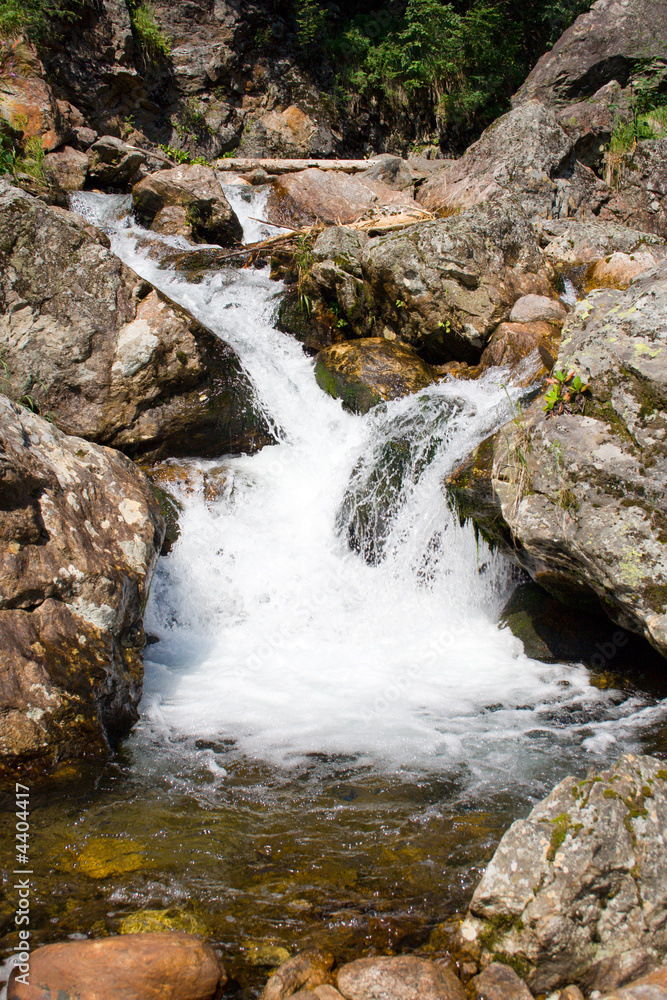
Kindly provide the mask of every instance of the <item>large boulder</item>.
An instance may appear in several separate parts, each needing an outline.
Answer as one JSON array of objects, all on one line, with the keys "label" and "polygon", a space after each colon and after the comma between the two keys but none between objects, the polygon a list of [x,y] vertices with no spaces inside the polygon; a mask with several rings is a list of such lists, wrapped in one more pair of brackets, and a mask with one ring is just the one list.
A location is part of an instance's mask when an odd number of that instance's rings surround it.
[{"label": "large boulder", "polygon": [[22,773],[54,766],[61,759],[108,752],[109,740],[125,732],[136,719],[142,684],[143,609],[164,534],[164,523],[148,481],[128,458],[117,452],[62,433],[50,423],[0,396],[0,536],[3,554],[0,563],[0,643],[3,653],[0,669],[0,770],[10,772],[20,766]]},{"label": "large boulder", "polygon": [[511,193],[518,199],[529,217],[565,217],[595,212],[611,193],[589,168],[576,161],[573,151],[574,142],[559,124],[553,112],[537,101],[530,101],[503,115],[485,130],[479,140],[470,146],[459,160],[434,172],[418,191],[417,200],[429,210],[446,214],[476,205],[501,192]]},{"label": "large boulder", "polygon": [[335,398],[341,398],[345,408],[358,413],[366,413],[371,407],[384,400],[396,399],[426,387],[438,379],[438,372],[419,358],[411,348],[382,338],[369,338],[344,342],[324,349],[316,357],[316,378],[321,388]]},{"label": "large boulder", "polygon": [[144,456],[163,454],[216,455],[232,450],[250,450],[272,439],[264,419],[253,406],[252,387],[231,348],[152,288],[108,250],[108,239],[78,216],[49,207],[0,180],[0,354],[4,363],[2,389],[14,399],[29,401],[66,432]]},{"label": "large boulder", "polygon": [[640,75],[647,62],[663,59],[667,42],[667,11],[662,0],[597,0],[588,12],[580,16],[551,49],[539,61],[513,99],[513,104],[518,105],[537,99],[553,108],[594,97],[602,87],[614,81],[625,87],[635,74]]},{"label": "large boulder", "polygon": [[282,111],[273,109],[254,121],[245,129],[237,152],[238,156],[259,157],[269,156],[289,158],[310,157],[330,157],[334,152],[335,142],[333,134],[327,124],[316,122],[312,117],[295,105],[291,105]]},{"label": "large boulder", "polygon": [[281,175],[273,183],[270,191],[267,212],[269,219],[279,224],[296,227],[310,225],[318,221],[331,225],[342,225],[383,212],[399,213],[412,212],[415,218],[419,217],[419,207],[408,192],[397,190],[379,180],[361,177],[338,171],[310,168],[303,171]]},{"label": "large boulder", "polygon": [[353,236],[322,234],[313,249],[314,264],[301,289],[313,302],[329,304],[331,322],[347,336],[383,337],[409,344],[430,364],[439,364],[455,359],[475,363],[495,327],[507,318],[514,301],[528,293],[550,295],[550,271],[537,244],[536,233],[519,205],[509,197],[493,199],[451,218],[421,223],[388,235],[369,239]]},{"label": "large boulder", "polygon": [[506,833],[473,896],[469,911],[457,934],[456,945],[484,966],[495,960],[513,965],[536,995],[576,981],[585,991],[613,989],[656,967],[667,953],[667,845],[663,836],[667,819],[667,771],[662,761],[651,757],[626,755],[613,767],[600,773],[590,772],[582,782],[568,776],[525,819],[516,821]]},{"label": "large boulder", "polygon": [[469,465],[453,476],[450,486],[463,514],[472,516],[489,538],[507,547],[513,559],[526,569],[536,581],[565,601],[596,597],[616,623],[643,634],[663,655],[667,655],[667,510],[664,486],[667,475],[667,458],[664,441],[667,430],[667,260],[634,281],[626,291],[607,289],[590,293],[567,318],[555,369],[577,374],[590,389],[580,398],[585,407],[563,407],[563,413],[543,411],[544,398],[536,401],[501,432],[482,446]]},{"label": "large boulder", "polygon": [[243,235],[242,226],[228,202],[212,168],[196,164],[158,171],[149,175],[134,186],[132,193],[134,207],[140,219],[156,231],[178,231],[195,242],[204,243],[214,243],[226,246],[241,242]]},{"label": "large boulder", "polygon": [[183,933],[160,934],[147,933],[52,944],[38,949],[30,955],[29,972],[21,979],[20,969],[13,973],[8,986],[8,1000],[50,1000],[55,997],[75,997],[79,1000],[190,1000],[220,1000],[227,977],[213,949],[195,937]]}]

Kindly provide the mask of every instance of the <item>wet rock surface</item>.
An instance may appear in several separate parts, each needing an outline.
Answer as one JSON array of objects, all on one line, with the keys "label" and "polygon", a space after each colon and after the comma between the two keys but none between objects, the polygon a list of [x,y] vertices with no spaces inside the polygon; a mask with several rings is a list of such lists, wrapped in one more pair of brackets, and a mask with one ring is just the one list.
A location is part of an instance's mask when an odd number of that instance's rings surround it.
[{"label": "wet rock surface", "polygon": [[512,306],[519,297],[531,293],[549,295],[551,272],[539,248],[534,230],[519,205],[511,199],[501,196],[451,218],[410,226],[395,233],[368,239],[364,236],[323,233],[312,250],[315,262],[301,288],[317,306],[312,325],[320,321],[324,337],[333,327],[345,336],[386,337],[412,346],[426,362],[437,365],[455,359],[475,364],[496,325],[507,319]]},{"label": "wet rock surface", "polygon": [[461,983],[451,970],[426,960],[411,956],[360,959],[342,967],[337,974],[337,987],[346,1000],[384,1000],[390,996],[393,1000],[465,1000],[466,994]]},{"label": "wet rock surface", "polygon": [[252,449],[271,439],[265,420],[254,408],[252,389],[233,351],[183,310],[169,302],[109,251],[107,237],[72,213],[52,209],[0,181],[0,258],[4,267],[0,305],[0,343],[5,361],[4,391],[17,400],[28,399],[65,431],[137,454],[213,454]]},{"label": "wet rock surface", "polygon": [[[204,243],[216,243],[226,247],[242,241],[242,227],[226,198],[212,168],[195,164],[155,172],[142,180],[132,188],[133,205],[141,221],[159,232],[178,232],[195,242]],[[165,223],[173,228],[166,231]]]},{"label": "wet rock surface", "polygon": [[498,962],[492,962],[483,972],[472,979],[470,985],[470,991],[474,1000],[532,1000],[532,994],[524,982],[511,967]]},{"label": "wet rock surface", "polygon": [[507,548],[511,555],[539,583],[566,602],[596,597],[615,622],[645,636],[664,656],[667,651],[667,577],[664,492],[665,468],[665,359],[664,322],[667,288],[667,264],[663,262],[633,282],[628,291],[606,290],[594,292],[577,306],[566,322],[555,368],[577,373],[589,387],[583,412],[544,413],[541,399],[532,404],[523,415],[479,449],[470,465],[452,478],[451,487],[462,512],[474,518],[485,533]]},{"label": "wet rock surface", "polygon": [[653,757],[626,755],[612,769],[590,774],[582,782],[567,777],[523,820],[516,821],[507,831],[473,896],[468,914],[457,935],[457,944],[484,964],[496,959],[519,968],[534,994],[575,982],[587,990],[611,990],[656,967],[667,951],[665,920],[667,873],[667,852],[661,832],[667,820],[667,774],[663,762]]},{"label": "wet rock surface", "polygon": [[51,424],[0,396],[0,536],[4,548],[0,568],[0,641],[3,651],[0,679],[0,751],[3,771],[21,765],[27,774],[30,768],[52,768],[58,760],[108,752],[110,739],[125,732],[136,719],[142,684],[143,608],[164,533],[164,523],[148,482],[129,459],[116,452],[61,433]]},{"label": "wet rock surface", "polygon": [[340,398],[345,408],[358,413],[366,413],[370,408],[383,400],[397,399],[426,387],[439,378],[437,371],[425,363],[408,347],[380,338],[364,338],[328,347],[316,356],[315,374],[320,387],[335,398]]},{"label": "wet rock surface", "polygon": [[284,1000],[298,991],[312,991],[328,981],[330,976],[330,971],[334,963],[333,955],[314,950],[299,953],[280,966],[269,979],[262,994],[262,1000]]},{"label": "wet rock surface", "polygon": [[149,933],[96,940],[70,942],[48,945],[33,952],[30,958],[29,986],[17,981],[15,973],[8,990],[8,1000],[50,1000],[54,997],[76,997],[80,1000],[103,1000],[121,997],[125,1000],[220,1000],[226,980],[226,974],[213,950],[191,935],[175,933],[167,935]]}]

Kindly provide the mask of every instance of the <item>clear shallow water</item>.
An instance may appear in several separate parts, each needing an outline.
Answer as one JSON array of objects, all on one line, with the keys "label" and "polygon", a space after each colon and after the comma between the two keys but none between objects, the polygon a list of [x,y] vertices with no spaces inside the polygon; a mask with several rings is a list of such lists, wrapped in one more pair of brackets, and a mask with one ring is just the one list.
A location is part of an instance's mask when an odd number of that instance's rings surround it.
[{"label": "clear shallow water", "polygon": [[[159,567],[146,614],[146,629],[156,641],[147,648],[142,718],[116,761],[100,773],[63,772],[40,803],[33,832],[40,855],[48,860],[40,887],[40,933],[46,938],[66,933],[116,931],[127,912],[170,906],[200,915],[214,939],[224,946],[241,984],[255,984],[265,974],[251,969],[256,942],[299,948],[312,939],[351,955],[372,944],[379,948],[425,946],[434,926],[463,906],[503,830],[566,773],[585,771],[630,749],[661,751],[665,706],[649,694],[597,688],[583,665],[547,665],[527,658],[519,641],[495,624],[514,584],[509,566],[450,513],[442,486],[446,475],[474,446],[508,418],[517,395],[498,371],[477,382],[448,382],[360,417],[347,414],[314,383],[313,364],[296,341],[276,330],[273,319],[281,289],[264,270],[228,269],[194,281],[159,265],[165,251],[186,246],[178,239],[159,240],[132,225],[123,197],[76,194],[72,207],[108,230],[115,253],[236,348],[280,442],[253,456],[169,463],[160,480],[182,503],[181,538]],[[137,843],[138,867],[91,875],[78,859],[100,841]],[[263,191],[233,194],[250,240],[266,234],[248,216],[263,218]]]}]

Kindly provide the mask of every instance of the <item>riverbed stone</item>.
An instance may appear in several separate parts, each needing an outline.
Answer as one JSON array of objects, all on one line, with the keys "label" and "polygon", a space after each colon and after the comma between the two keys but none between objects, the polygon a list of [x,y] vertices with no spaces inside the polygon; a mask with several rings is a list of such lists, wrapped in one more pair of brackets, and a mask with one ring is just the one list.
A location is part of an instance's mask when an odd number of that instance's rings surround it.
[{"label": "riverbed stone", "polygon": [[456,935],[455,945],[483,964],[500,961],[518,969],[533,993],[544,993],[574,982],[586,991],[613,989],[656,967],[667,953],[667,847],[663,835],[667,818],[667,769],[656,757],[623,755],[616,765],[600,772],[590,771],[583,781],[568,776],[523,820],[516,821],[507,831],[474,894],[467,916]]},{"label": "riverbed stone", "polygon": [[219,1000],[227,979],[226,974],[214,951],[195,937],[182,933],[160,934],[149,933],[46,945],[30,954],[29,985],[18,981],[19,970],[13,972],[8,985],[8,1000],[51,1000],[75,997],[79,1000],[167,1000]]},{"label": "riverbed stone", "polygon": [[[656,970],[606,995],[603,1000],[667,1000],[667,965],[663,965]],[[580,1000],[580,997],[568,997],[563,1000]]]},{"label": "riverbed stone", "polygon": [[0,352],[4,365],[2,389],[13,398],[27,400],[66,432],[121,449],[134,456],[221,454],[231,451],[249,451],[273,439],[253,400],[253,390],[233,350],[124,264],[110,251],[108,238],[75,214],[51,208],[0,180]]},{"label": "riverbed stone", "polygon": [[315,368],[316,378],[321,388],[333,397],[342,399],[344,408],[357,413],[366,413],[370,408],[383,400],[397,399],[426,387],[438,379],[438,372],[419,358],[411,348],[382,338],[366,338],[333,345],[323,350],[316,357]]},{"label": "riverbed stone", "polygon": [[85,153],[67,146],[57,152],[47,154],[44,163],[45,172],[51,176],[59,187],[66,191],[79,191],[84,189],[88,173],[89,159]]},{"label": "riverbed stone", "polygon": [[105,135],[97,139],[90,147],[87,154],[89,162],[88,170],[90,182],[93,187],[115,190],[126,190],[128,184],[140,167],[146,160],[146,154],[140,150],[131,147],[115,136]]},{"label": "riverbed stone", "polygon": [[610,220],[602,221],[598,219],[550,219],[539,221],[540,242],[544,247],[544,254],[553,262],[560,265],[574,265],[589,264],[603,259],[616,252],[621,252],[631,255],[649,248],[654,249],[666,246],[664,238],[622,225]]},{"label": "riverbed stone", "polygon": [[469,988],[473,1000],[533,1000],[531,992],[523,981],[512,968],[499,962],[492,962],[484,971],[472,979]]},{"label": "riverbed stone", "polygon": [[443,1000],[466,1000],[466,993],[460,981],[450,969],[414,956],[402,956],[359,959],[340,968],[337,975],[337,987],[346,1000]]},{"label": "riverbed stone", "polygon": [[[513,369],[528,355],[535,351],[542,349],[544,359],[554,361],[557,354],[558,330],[549,322],[507,322],[499,324],[490,339],[481,356],[480,367],[482,371],[491,366],[507,366]],[[544,374],[550,365],[545,365],[545,360],[543,360]]]},{"label": "riverbed stone", "polygon": [[164,534],[164,524],[148,481],[129,459],[117,452],[62,433],[54,425],[0,396],[0,538],[4,546],[0,567],[0,643],[3,653],[0,675],[0,771],[6,772],[21,766],[22,773],[53,768],[61,759],[108,754],[111,741],[128,730],[136,719],[142,684],[142,651],[145,641],[141,616]]},{"label": "riverbed stone", "polygon": [[334,963],[333,955],[326,952],[315,950],[310,950],[299,953],[277,968],[269,978],[262,994],[262,1000],[284,1000],[298,991],[311,991],[330,980],[329,971]]}]

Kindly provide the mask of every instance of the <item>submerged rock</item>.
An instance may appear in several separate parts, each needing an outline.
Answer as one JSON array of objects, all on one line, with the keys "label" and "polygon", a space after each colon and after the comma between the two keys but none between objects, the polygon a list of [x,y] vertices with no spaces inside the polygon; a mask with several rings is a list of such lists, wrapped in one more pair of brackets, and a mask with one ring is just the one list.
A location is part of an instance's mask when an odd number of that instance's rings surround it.
[{"label": "submerged rock", "polygon": [[405,955],[395,957],[363,958],[343,966],[337,973],[337,987],[346,1000],[417,1000],[466,1000],[466,993],[460,981],[450,969],[417,957]]},{"label": "submerged rock", "polygon": [[313,950],[299,953],[280,966],[270,977],[262,994],[262,1000],[283,1000],[300,990],[313,990],[323,984],[330,981],[329,971],[334,963],[333,955],[323,952]]},{"label": "submerged rock", "polygon": [[409,347],[380,338],[367,338],[334,345],[323,350],[317,355],[315,365],[316,379],[321,388],[333,397],[342,399],[345,408],[357,413],[366,413],[370,408],[383,400],[397,399],[426,387],[438,379],[438,373],[418,357]]},{"label": "submerged rock", "polygon": [[133,186],[132,192],[133,203],[138,216],[146,224],[158,232],[179,233],[197,243],[214,243],[223,246],[231,246],[241,241],[243,236],[242,226],[228,202],[212,168],[196,164],[154,172]]},{"label": "submerged rock", "polygon": [[63,434],[48,422],[0,397],[0,534],[5,546],[0,573],[0,645],[4,652],[0,677],[0,764],[1,768],[49,769],[61,759],[107,753],[110,739],[126,732],[136,719],[142,684],[143,610],[165,528],[148,482],[130,460],[115,452]]},{"label": "submerged rock", "polygon": [[265,420],[254,405],[252,388],[233,350],[126,266],[108,248],[108,238],[73,213],[52,209],[0,180],[0,350],[5,366],[2,387],[13,399],[29,401],[65,431],[124,450],[133,455],[213,455],[253,449],[273,439]]},{"label": "submerged rock", "polygon": [[651,757],[626,755],[615,766],[598,774],[591,772],[582,782],[568,776],[525,819],[516,822],[508,829],[473,896],[466,919],[457,933],[456,946],[484,964],[496,960],[515,966],[535,993],[544,993],[575,981],[587,991],[612,989],[655,967],[667,955],[667,849],[663,835],[667,819],[667,773],[663,762]]},{"label": "submerged rock", "polygon": [[19,970],[13,971],[8,988],[8,1000],[50,1000],[55,997],[76,997],[82,1000],[159,1000],[219,1000],[227,977],[214,951],[195,937],[185,934],[141,934],[52,944],[38,949],[30,954],[29,985],[18,981]]},{"label": "submerged rock", "polygon": [[566,322],[555,368],[577,373],[590,390],[583,396],[584,412],[544,413],[542,398],[479,449],[470,465],[451,478],[450,487],[463,516],[471,516],[490,539],[506,547],[513,559],[527,570],[535,580],[562,600],[577,602],[595,597],[614,621],[645,636],[663,655],[667,655],[667,510],[664,487],[667,476],[667,351],[664,321],[667,310],[667,262],[662,262],[623,291],[596,291],[580,303]]}]

